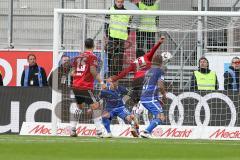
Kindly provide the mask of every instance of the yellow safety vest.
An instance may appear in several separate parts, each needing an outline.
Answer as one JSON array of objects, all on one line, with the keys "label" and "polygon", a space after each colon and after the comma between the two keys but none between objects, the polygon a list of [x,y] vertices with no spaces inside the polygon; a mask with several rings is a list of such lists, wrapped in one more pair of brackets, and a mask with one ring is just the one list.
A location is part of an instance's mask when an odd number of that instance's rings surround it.
[{"label": "yellow safety vest", "polygon": [[[156,24],[156,16],[140,16],[140,27],[139,31],[150,32],[155,32],[157,31]],[[141,2],[139,2],[139,9],[142,10],[158,10],[159,8],[158,4],[155,3],[154,5],[150,6],[148,6]]]},{"label": "yellow safety vest", "polygon": [[[128,38],[128,27],[127,27],[129,22],[130,16],[128,15],[111,15],[110,18],[110,22],[109,26],[110,32],[110,37],[115,38],[121,39],[123,40],[127,40]],[[109,8],[112,10],[115,10],[115,8],[113,7]]]},{"label": "yellow safety vest", "polygon": [[199,90],[215,90],[216,80],[216,73],[212,71],[209,72],[211,73],[204,74],[198,71],[194,71],[194,74],[196,78],[198,89]]}]

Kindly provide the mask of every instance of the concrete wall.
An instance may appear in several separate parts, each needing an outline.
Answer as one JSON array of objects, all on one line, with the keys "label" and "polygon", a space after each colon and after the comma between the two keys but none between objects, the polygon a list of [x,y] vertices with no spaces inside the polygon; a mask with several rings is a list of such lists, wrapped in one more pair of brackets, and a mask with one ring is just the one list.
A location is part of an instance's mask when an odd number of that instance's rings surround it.
[{"label": "concrete wall", "polygon": [[[53,18],[53,9],[61,7],[60,0],[13,0],[14,4],[13,35],[13,41],[15,48],[23,48],[50,49],[52,48]],[[75,20],[78,19],[73,25],[74,18],[70,18],[66,18],[64,29],[66,38],[65,42],[70,43],[74,43],[78,44],[82,42],[80,42],[81,34],[84,32],[81,30],[82,22],[81,17],[75,17]],[[7,35],[8,27],[8,16],[9,0],[0,0],[0,48],[6,48],[8,33]],[[160,10],[196,10],[197,4],[197,0],[160,0]],[[189,27],[194,22],[194,18],[182,17],[171,17],[166,19],[166,17],[162,19],[160,18],[160,27],[165,28],[169,26],[174,28],[175,27],[182,24],[183,27]],[[108,9],[112,4],[112,0],[86,0],[87,4],[87,8],[96,9]],[[216,7],[214,8],[220,10],[224,9],[223,6],[229,6],[233,4],[237,0],[210,0],[210,7]],[[84,8],[84,0],[65,0],[65,8]],[[103,22],[94,21],[88,23],[89,30],[88,31],[89,36],[95,35],[100,28]],[[178,42],[182,39],[183,34],[180,33],[175,36],[175,34],[172,34],[173,38]]]}]

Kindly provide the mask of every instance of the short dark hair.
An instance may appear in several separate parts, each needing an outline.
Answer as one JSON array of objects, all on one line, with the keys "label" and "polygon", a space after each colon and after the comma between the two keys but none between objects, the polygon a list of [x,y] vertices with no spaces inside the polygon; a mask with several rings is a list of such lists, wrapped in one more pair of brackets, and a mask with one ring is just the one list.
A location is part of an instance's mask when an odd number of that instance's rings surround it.
[{"label": "short dark hair", "polygon": [[66,57],[70,58],[71,57],[67,55],[63,55],[62,54],[61,59],[65,57]]},{"label": "short dark hair", "polygon": [[32,53],[30,53],[27,57],[28,60],[30,56],[33,56],[36,60],[36,56]]},{"label": "short dark hair", "polygon": [[144,55],[145,53],[143,50],[139,49],[136,51],[136,57],[138,58]]},{"label": "short dark hair", "polygon": [[85,41],[85,47],[86,49],[90,49],[94,48],[94,40],[91,38],[87,38]]},{"label": "short dark hair", "polygon": [[204,59],[206,62],[207,60],[208,66],[206,67],[209,67],[209,62],[207,58],[203,56],[203,57],[200,58],[198,62],[199,64],[199,69],[200,67],[200,61]]}]

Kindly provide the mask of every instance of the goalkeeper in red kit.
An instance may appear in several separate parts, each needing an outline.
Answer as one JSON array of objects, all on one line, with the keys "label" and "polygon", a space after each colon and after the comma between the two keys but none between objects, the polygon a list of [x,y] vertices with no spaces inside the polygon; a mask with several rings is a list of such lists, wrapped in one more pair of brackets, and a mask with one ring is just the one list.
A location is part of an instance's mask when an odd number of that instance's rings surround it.
[{"label": "goalkeeper in red kit", "polygon": [[159,40],[150,51],[142,55],[137,54],[137,58],[134,61],[130,63],[129,67],[128,67],[122,71],[117,75],[113,76],[108,79],[109,82],[114,82],[126,76],[128,73],[133,72],[134,72],[134,77],[132,83],[132,91],[130,95],[131,99],[134,104],[136,104],[139,102],[141,94],[143,83],[144,78],[145,74],[146,71],[151,68],[151,62],[154,55],[154,54],[161,44],[164,42],[165,38],[164,36],[161,36]]},{"label": "goalkeeper in red kit", "polygon": [[72,129],[71,136],[75,137],[76,136],[77,136],[76,130],[76,126],[83,108],[84,107],[84,103],[89,105],[92,110],[93,116],[93,120],[97,130],[97,134],[101,134],[101,128],[103,128],[102,123],[101,114],[99,114],[98,102],[96,102],[96,100],[93,94],[94,86],[94,80],[96,80],[101,84],[101,88],[105,88],[106,86],[100,77],[99,73],[97,73],[97,69],[98,63],[96,55],[93,53],[94,47],[94,43],[93,39],[89,38],[85,40],[85,49],[84,53],[80,54],[79,56],[75,57],[74,61],[72,65],[72,70],[73,82],[72,86],[76,101],[78,105],[78,107],[72,110],[73,116],[74,114],[74,119],[71,121],[72,125]]}]

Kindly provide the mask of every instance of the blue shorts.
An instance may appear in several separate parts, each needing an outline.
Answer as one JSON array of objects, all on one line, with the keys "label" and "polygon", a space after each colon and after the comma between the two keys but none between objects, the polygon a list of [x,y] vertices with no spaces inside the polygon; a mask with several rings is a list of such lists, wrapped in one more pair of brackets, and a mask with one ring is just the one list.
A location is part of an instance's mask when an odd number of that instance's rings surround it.
[{"label": "blue shorts", "polygon": [[161,105],[159,101],[149,101],[147,102],[141,101],[142,105],[150,112],[151,112],[152,115],[156,116],[161,113],[163,113],[163,110]]},{"label": "blue shorts", "polygon": [[121,119],[125,120],[125,119],[129,114],[130,116],[130,113],[126,107],[124,106],[121,107],[110,109],[105,110],[110,113],[110,119],[111,119],[116,116],[120,117]]}]

